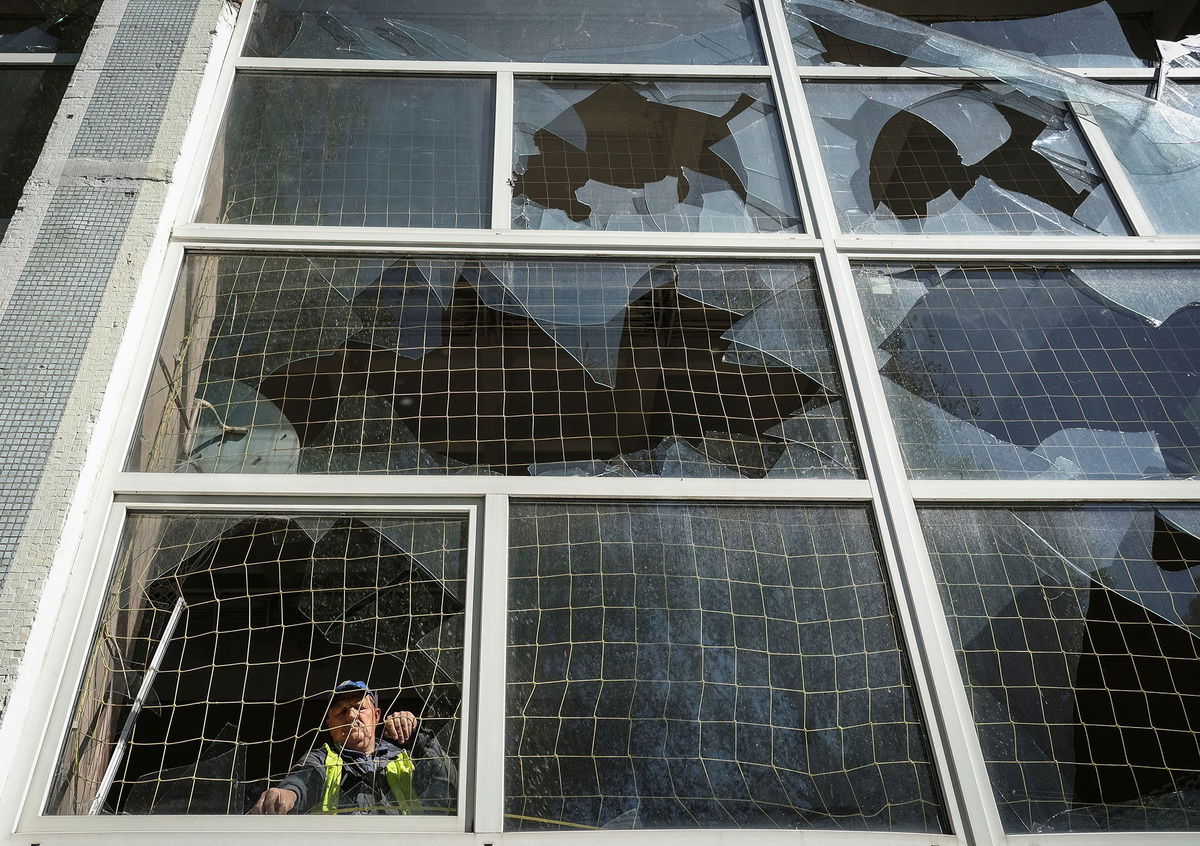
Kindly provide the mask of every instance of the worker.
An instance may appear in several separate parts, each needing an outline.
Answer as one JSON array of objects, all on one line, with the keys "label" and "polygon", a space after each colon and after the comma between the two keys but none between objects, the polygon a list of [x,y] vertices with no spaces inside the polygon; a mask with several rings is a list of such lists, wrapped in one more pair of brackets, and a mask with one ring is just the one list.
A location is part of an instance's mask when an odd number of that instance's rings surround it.
[{"label": "worker", "polygon": [[[431,732],[419,728],[418,718],[409,711],[397,711],[382,720],[377,696],[364,681],[343,681],[336,686],[324,720],[329,742],[312,749],[278,785],[265,791],[249,812],[253,814],[408,814],[453,813],[456,805],[456,768]],[[376,736],[382,722],[383,737]]]}]

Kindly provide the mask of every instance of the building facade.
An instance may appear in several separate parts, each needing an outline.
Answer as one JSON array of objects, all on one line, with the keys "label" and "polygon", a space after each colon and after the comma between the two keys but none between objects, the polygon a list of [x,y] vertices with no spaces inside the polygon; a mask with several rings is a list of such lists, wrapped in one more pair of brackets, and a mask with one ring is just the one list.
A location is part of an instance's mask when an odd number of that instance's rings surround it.
[{"label": "building facade", "polygon": [[[585,4],[272,0],[106,0],[78,57],[12,39],[14,64],[76,67],[0,249],[4,511],[0,535],[4,647],[0,814],[12,843],[63,844],[89,838],[398,837],[486,843],[581,839],[937,844],[1191,842],[1200,828],[1200,517],[1195,484],[1200,460],[1200,111],[1194,103],[1200,6],[1176,2],[1025,5],[777,0]],[[343,680],[370,686],[384,713],[415,713],[413,797],[405,815],[249,814],[307,752],[325,743],[326,708]]]}]

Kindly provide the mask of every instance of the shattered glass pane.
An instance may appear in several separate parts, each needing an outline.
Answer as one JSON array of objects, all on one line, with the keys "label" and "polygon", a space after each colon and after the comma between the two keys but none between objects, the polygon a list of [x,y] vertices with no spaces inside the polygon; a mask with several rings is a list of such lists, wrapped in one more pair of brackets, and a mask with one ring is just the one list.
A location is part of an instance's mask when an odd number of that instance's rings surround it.
[{"label": "shattered glass pane", "polygon": [[[46,813],[87,814],[113,756],[119,755],[115,782],[101,798],[103,814],[245,814],[267,787],[277,785],[311,749],[331,741],[323,729],[333,687],[344,679],[367,680],[386,714],[405,709],[420,717],[420,732],[406,744],[416,762],[414,787],[422,803],[453,813],[462,685],[464,599],[469,553],[466,519],[340,514],[132,514],[127,521],[88,670]],[[116,744],[128,716],[128,692],[150,677],[150,697],[134,723],[129,745],[119,752]],[[165,658],[155,672],[147,661],[167,637]],[[173,632],[166,631],[166,621],[181,599],[184,609]]]},{"label": "shattered glass pane", "polygon": [[[1160,233],[1185,234],[1200,231],[1200,191],[1192,190],[1200,158],[1200,117],[1170,102],[1148,99],[1130,90],[1128,86],[1108,85],[1043,63],[844,0],[784,0],[799,62],[811,63],[823,48],[815,30],[824,30],[842,39],[871,46],[905,59],[908,65],[966,69],[1008,84],[1029,99],[1068,104],[1099,124]],[[1098,190],[1080,208],[1079,221],[1095,229],[1105,229],[1096,220],[1107,215],[1107,201],[1095,208]],[[1184,39],[1180,43],[1160,42],[1163,53],[1186,65],[1195,54],[1194,43]],[[1045,157],[1069,182],[1087,174],[1090,166],[1068,178],[1064,160],[1055,154]],[[1171,3],[1163,21],[1171,20],[1174,12],[1196,7],[1193,2],[1181,6]],[[1043,138],[1038,152],[1045,156],[1055,139]],[[1174,18],[1174,30],[1187,26],[1183,18]]]},{"label": "shattered glass pane", "polygon": [[490,221],[492,82],[483,78],[274,75],[238,74],[222,134],[210,170],[198,220],[205,222],[256,224],[480,228]]},{"label": "shattered glass pane", "polygon": [[760,65],[765,63],[752,3],[741,0],[697,0],[685,6],[663,0],[582,1],[565,6],[545,0],[461,0],[432,4],[401,0],[356,0],[344,3],[321,0],[259,0],[244,52],[248,56],[410,60],[564,62],[645,64]]},{"label": "shattered glass pane", "polygon": [[625,230],[663,232],[797,232],[803,229],[777,111],[764,82],[545,82],[517,80],[515,95],[513,225],[519,229]]},{"label": "shattered glass pane", "polygon": [[1016,834],[1117,831],[1200,831],[1200,746],[1195,729],[1200,720],[1200,509],[1193,507],[1094,507],[1067,509],[927,508],[920,511],[1005,831]]},{"label": "shattered glass pane", "polygon": [[811,265],[793,262],[563,260],[194,255],[187,261],[159,355],[164,377],[153,381],[128,467],[139,471],[216,473],[471,474],[702,477],[860,477],[838,371]]},{"label": "shattered glass pane", "polygon": [[1130,479],[1192,477],[1200,471],[1200,277],[1194,267],[1179,265],[862,265],[854,270],[892,413],[910,471],[916,478],[1107,478]]},{"label": "shattered glass pane", "polygon": [[0,12],[0,53],[80,53],[101,4],[101,0],[21,0],[21,2],[6,2]]},{"label": "shattered glass pane", "polygon": [[506,829],[513,830],[760,828],[943,832],[942,803],[871,520],[865,508],[525,502],[513,504],[510,531],[507,682]]},{"label": "shattered glass pane", "polygon": [[1008,86],[969,84],[875,84],[806,83],[805,88],[832,191],[845,231],[878,234],[1019,234],[1064,235],[1128,234],[1128,229],[1072,117],[1061,104],[1028,97]]},{"label": "shattered glass pane", "polygon": [[[1190,33],[1189,26],[1194,27],[1195,0],[1138,0],[1114,3],[1073,0],[1037,0],[1002,4],[937,0],[913,3],[902,0],[859,0],[863,6],[893,14],[942,32],[1052,65],[1064,67],[1146,67],[1160,59],[1155,39],[1173,41]],[[791,16],[789,22],[801,62],[885,66],[922,63],[907,59],[910,54],[897,43],[881,43],[876,39],[859,40],[838,27],[826,28],[801,16]]]},{"label": "shattered glass pane", "polygon": [[64,67],[42,69],[0,68],[0,90],[5,94],[5,108],[0,120],[0,237],[2,237],[18,205],[26,183],[37,161],[71,75],[71,68]]}]

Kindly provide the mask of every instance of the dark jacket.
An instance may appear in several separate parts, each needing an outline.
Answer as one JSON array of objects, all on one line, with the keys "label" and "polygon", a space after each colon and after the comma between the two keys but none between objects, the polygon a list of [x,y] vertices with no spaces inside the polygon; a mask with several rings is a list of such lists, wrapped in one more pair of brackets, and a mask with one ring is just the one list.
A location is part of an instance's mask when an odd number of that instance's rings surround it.
[{"label": "dark jacket", "polygon": [[[338,804],[342,813],[354,815],[397,815],[401,814],[384,773],[386,764],[401,754],[401,748],[386,740],[379,739],[371,756],[347,749],[339,750],[343,765],[341,789]],[[457,775],[455,766],[432,733],[420,729],[407,745],[414,764],[413,783],[414,791],[422,806],[422,813],[445,814],[454,812],[457,798]],[[295,792],[299,799],[290,813],[306,814],[321,802],[326,774],[326,746],[320,745],[310,751],[277,786]]]}]

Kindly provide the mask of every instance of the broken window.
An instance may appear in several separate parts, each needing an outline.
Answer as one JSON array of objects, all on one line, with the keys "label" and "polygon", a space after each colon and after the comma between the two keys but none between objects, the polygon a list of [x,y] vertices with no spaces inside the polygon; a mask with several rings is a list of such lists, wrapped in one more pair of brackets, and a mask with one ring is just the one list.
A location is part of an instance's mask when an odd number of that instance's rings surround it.
[{"label": "broken window", "polygon": [[1154,507],[1086,507],[1067,509],[923,508],[923,522],[987,765],[1006,832],[1200,831],[1200,615],[1200,509],[1162,504]]},{"label": "broken window", "polygon": [[243,814],[266,788],[279,784],[311,749],[319,752],[333,735],[323,730],[334,687],[346,679],[367,681],[385,714],[406,709],[420,718],[419,730],[405,741],[395,740],[413,761],[411,813],[454,814],[457,807],[457,766],[463,678],[463,628],[468,560],[465,519],[339,514],[133,514],[128,521],[47,814]]},{"label": "broken window", "polygon": [[25,185],[37,161],[71,74],[70,68],[0,68],[0,89],[5,93],[5,110],[0,119],[0,238],[18,205]]},{"label": "broken window", "polygon": [[855,274],[893,418],[910,471],[916,478],[1150,478],[1193,477],[1200,468],[1200,277],[1192,265],[1085,264],[1061,265],[863,265],[856,266]]},{"label": "broken window", "polygon": [[167,330],[130,467],[152,471],[278,473],[498,473],[514,475],[796,477],[842,478],[858,476],[840,381],[810,264],[796,263],[290,257],[191,256]]},{"label": "broken window", "polygon": [[514,830],[701,828],[819,828],[946,832],[925,733],[870,517],[863,507],[525,502],[512,505],[507,675],[506,828]]},{"label": "broken window", "polygon": [[844,230],[857,233],[990,234],[1129,234],[1121,213],[1072,116],[1062,104],[1029,97],[1008,86],[946,83],[924,84],[843,84],[807,83],[805,87],[832,192]]},{"label": "broken window", "polygon": [[[1088,3],[1084,0],[1037,0],[999,4],[986,0],[922,0],[914,3],[903,0],[863,0],[862,5],[930,26],[935,30],[1061,67],[1146,67],[1161,58],[1155,40],[1175,41],[1200,29],[1197,0],[1120,0]],[[840,31],[792,18],[792,35],[803,64],[837,63],[882,66],[917,64],[899,45],[883,45],[855,40]]]},{"label": "broken window", "polygon": [[241,74],[236,79],[223,132],[214,155],[199,220],[220,223],[477,228],[488,225],[490,217],[493,84],[487,79]]},{"label": "broken window", "polygon": [[778,115],[764,82],[542,82],[520,79],[516,85],[513,195],[513,227],[520,229],[587,229],[680,232],[796,232],[803,229]]},{"label": "broken window", "polygon": [[436,4],[389,0],[353,0],[344,4],[327,0],[259,0],[244,53],[251,56],[413,60],[500,61],[731,65],[764,63],[752,2],[745,0],[700,0],[684,5],[666,0],[588,1],[564,5],[543,0],[452,0]]},{"label": "broken window", "polygon": [[6,0],[0,11],[0,52],[77,53],[81,51],[101,4],[101,0]]}]

